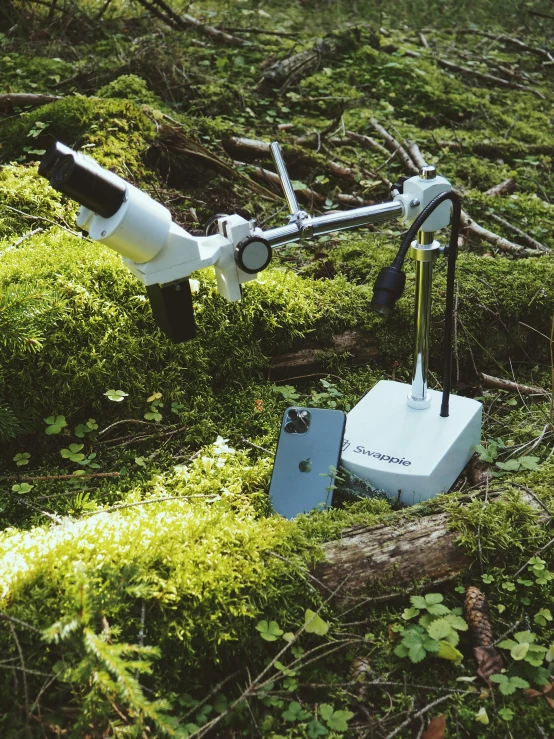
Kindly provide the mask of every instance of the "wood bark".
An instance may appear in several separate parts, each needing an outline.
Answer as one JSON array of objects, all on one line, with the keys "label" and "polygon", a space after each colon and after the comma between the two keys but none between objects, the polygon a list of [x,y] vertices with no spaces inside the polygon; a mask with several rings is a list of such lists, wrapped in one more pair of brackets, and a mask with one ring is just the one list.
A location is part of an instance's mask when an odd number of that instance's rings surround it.
[{"label": "wood bark", "polygon": [[514,178],[510,178],[488,189],[484,194],[488,196],[498,196],[502,195],[511,194],[516,188],[516,182]]},{"label": "wood bark", "polygon": [[356,329],[352,329],[332,337],[331,341],[328,346],[311,342],[307,343],[300,349],[273,357],[270,368],[270,376],[272,380],[285,380],[318,373],[325,371],[326,362],[332,358],[346,353],[350,354],[350,361],[352,365],[364,364],[379,357],[380,352],[376,342],[363,331]]},{"label": "wood bark", "polygon": [[314,571],[315,577],[331,590],[335,590],[347,578],[341,592],[356,592],[374,583],[391,578],[395,584],[405,584],[417,579],[428,578],[435,580],[461,571],[471,563],[467,555],[456,543],[458,533],[448,529],[448,515],[444,513],[436,515],[405,521],[396,526],[379,526],[368,529],[360,525],[344,532],[341,539],[322,545],[326,560],[318,564]]},{"label": "wood bark", "polygon": [[31,106],[38,107],[61,99],[60,96],[44,94],[20,93],[10,93],[0,95],[0,108],[12,108],[16,106]]},{"label": "wood bark", "polygon": [[544,389],[537,387],[525,385],[486,374],[480,372],[479,377],[481,382],[484,387],[500,389],[520,394],[535,396],[549,396],[549,393]]},{"label": "wood bark", "polygon": [[[360,525],[344,531],[340,540],[328,542],[322,546],[326,560],[317,564],[313,571],[314,575],[326,589],[333,591],[339,588],[342,594],[353,594],[381,581],[389,581],[394,585],[403,585],[420,579],[441,580],[463,571],[471,564],[471,558],[457,543],[459,533],[449,528],[449,517],[447,512],[418,518],[401,520],[395,525],[381,525],[370,528]],[[546,522],[547,517],[534,494],[522,491],[522,497],[533,509],[540,510],[539,519]]]}]

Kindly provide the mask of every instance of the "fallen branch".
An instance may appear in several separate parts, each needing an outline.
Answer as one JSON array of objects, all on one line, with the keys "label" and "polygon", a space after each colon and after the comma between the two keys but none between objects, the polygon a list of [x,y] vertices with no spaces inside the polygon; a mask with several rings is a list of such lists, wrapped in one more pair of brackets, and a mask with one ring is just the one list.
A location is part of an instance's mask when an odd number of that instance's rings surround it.
[{"label": "fallen branch", "polygon": [[[275,173],[264,168],[253,165],[247,165],[242,162],[235,161],[234,163],[238,166],[248,166],[253,176],[268,183],[278,186],[278,187],[281,192],[281,182],[279,176]],[[295,192],[311,205],[324,205],[326,197],[307,187],[302,189],[295,189]]]},{"label": "fallen branch", "polygon": [[253,46],[251,43],[202,22],[187,13],[179,15],[163,0],[151,0],[151,3],[146,0],[137,0],[148,11],[169,25],[180,30],[188,30],[193,29],[201,35],[205,36],[216,42],[238,47]]},{"label": "fallen branch", "polygon": [[508,178],[508,179],[490,188],[484,192],[485,195],[490,197],[499,196],[503,195],[510,194],[516,189],[517,184],[514,178]]},{"label": "fallen branch", "polygon": [[62,96],[43,94],[21,93],[9,93],[5,94],[0,94],[0,108],[12,108],[17,106],[21,107],[30,106],[37,107],[60,100]]},{"label": "fallen branch", "polygon": [[351,131],[346,131],[346,137],[353,140],[360,144],[366,148],[372,149],[386,156],[390,155],[389,154],[388,150],[373,138],[366,135],[361,134]]},{"label": "fallen branch", "polygon": [[[179,156],[185,155],[200,159],[203,162],[230,179],[242,181],[258,194],[273,201],[278,199],[276,194],[253,181],[246,175],[236,170],[222,159],[202,145],[190,138],[179,128],[172,126],[161,126],[159,133],[165,147],[171,152]],[[170,119],[168,115],[163,116]]]},{"label": "fallen branch", "polygon": [[528,246],[535,250],[551,253],[551,249],[540,242],[537,241],[528,234],[506,220],[502,217],[494,213],[490,213],[489,216],[507,229],[510,230],[518,235],[521,241],[525,242]]},{"label": "fallen branch", "polygon": [[476,223],[466,212],[462,210],[461,219],[461,225],[475,236],[489,243],[501,251],[517,256],[538,256],[544,252],[532,250],[518,245]]},{"label": "fallen branch", "polygon": [[[496,41],[500,41],[510,43],[520,49],[536,55],[541,56],[551,62],[554,62],[554,58],[549,51],[540,47],[534,47],[523,42],[519,39],[505,34],[497,34],[470,28],[463,29],[457,28],[452,28],[448,29],[441,29],[442,32],[450,32],[456,34],[473,34],[482,36]],[[422,29],[426,32],[432,32],[438,30],[432,28]]]},{"label": "fallen branch", "polygon": [[539,396],[545,396],[549,397],[549,393],[545,390],[541,388],[526,385],[488,375],[480,372],[479,377],[483,387],[500,389],[524,395]]},{"label": "fallen branch", "polygon": [[407,152],[397,140],[375,119],[371,117],[370,122],[375,131],[377,131],[387,144],[390,151],[391,152],[395,153],[402,162],[406,171],[413,175],[415,174],[419,174],[419,170]]},{"label": "fallen branch", "polygon": [[476,77],[500,86],[509,88],[523,90],[545,100],[544,94],[537,90],[529,86],[506,80],[502,78],[474,69],[465,67],[435,56],[434,58],[439,66],[459,72],[466,75]]},{"label": "fallen branch", "polygon": [[407,150],[411,158],[416,166],[420,169],[428,165],[422,154],[416,142],[410,142],[408,145]]}]

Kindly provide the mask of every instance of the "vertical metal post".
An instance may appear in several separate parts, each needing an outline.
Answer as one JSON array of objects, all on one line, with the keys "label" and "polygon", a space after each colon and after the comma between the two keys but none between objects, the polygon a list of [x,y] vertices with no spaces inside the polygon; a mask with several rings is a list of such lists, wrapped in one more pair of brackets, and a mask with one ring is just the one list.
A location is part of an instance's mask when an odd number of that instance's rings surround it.
[{"label": "vertical metal post", "polygon": [[431,312],[432,276],[433,264],[438,255],[439,249],[439,243],[434,241],[433,232],[418,231],[417,241],[412,244],[409,255],[416,260],[415,334],[415,344],[411,391],[408,397],[408,406],[417,409],[424,409],[430,407],[430,399],[427,382]]}]

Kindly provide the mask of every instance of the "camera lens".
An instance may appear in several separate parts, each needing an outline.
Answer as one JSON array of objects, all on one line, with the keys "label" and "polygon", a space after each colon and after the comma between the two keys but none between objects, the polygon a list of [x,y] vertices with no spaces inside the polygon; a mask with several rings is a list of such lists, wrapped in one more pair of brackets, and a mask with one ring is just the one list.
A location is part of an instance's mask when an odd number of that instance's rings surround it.
[{"label": "camera lens", "polygon": [[298,416],[298,412],[294,409],[289,409],[288,414],[289,418],[293,420],[295,420]]},{"label": "camera lens", "polygon": [[285,431],[288,433],[296,433],[295,423],[289,422],[285,425]]}]

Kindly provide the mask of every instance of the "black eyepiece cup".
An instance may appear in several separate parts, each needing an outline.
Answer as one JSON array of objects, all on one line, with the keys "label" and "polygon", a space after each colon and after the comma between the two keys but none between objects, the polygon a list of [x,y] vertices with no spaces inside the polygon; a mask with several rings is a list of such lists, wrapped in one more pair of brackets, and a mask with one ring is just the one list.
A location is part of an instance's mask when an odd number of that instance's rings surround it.
[{"label": "black eyepiece cup", "polygon": [[69,150],[69,152],[58,156],[50,172],[50,183],[55,189],[73,199],[83,206],[105,218],[109,218],[115,214],[124,202],[125,194],[125,185],[123,181],[91,162]]},{"label": "black eyepiece cup", "polygon": [[373,296],[371,306],[375,311],[384,316],[390,314],[394,308],[397,301],[401,296],[404,289],[406,278],[405,274],[392,267],[384,267],[380,272],[373,289]]},{"label": "black eyepiece cup", "polygon": [[51,173],[59,158],[73,153],[69,147],[57,141],[43,156],[38,167],[38,174],[49,180]]}]

